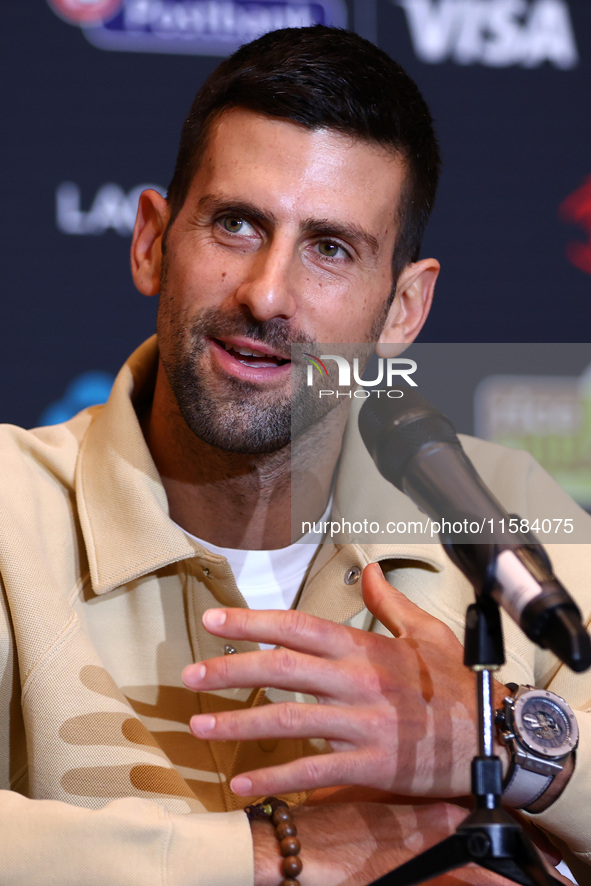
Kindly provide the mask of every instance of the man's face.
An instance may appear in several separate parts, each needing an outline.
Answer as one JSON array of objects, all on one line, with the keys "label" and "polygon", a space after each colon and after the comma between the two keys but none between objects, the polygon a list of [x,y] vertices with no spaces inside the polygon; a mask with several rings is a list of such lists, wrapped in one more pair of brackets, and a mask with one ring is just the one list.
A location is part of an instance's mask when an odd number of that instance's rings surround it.
[{"label": "man's face", "polygon": [[386,318],[388,297],[393,285],[391,263],[396,234],[394,220],[405,168],[392,153],[375,145],[328,130],[313,131],[240,108],[225,113],[213,124],[206,149],[183,206],[167,233],[162,265],[161,298],[158,320],[159,350],[168,381],[186,423],[200,439],[227,451],[256,453],[274,451],[286,445],[290,438],[291,392],[290,343],[360,342],[376,340]]}]

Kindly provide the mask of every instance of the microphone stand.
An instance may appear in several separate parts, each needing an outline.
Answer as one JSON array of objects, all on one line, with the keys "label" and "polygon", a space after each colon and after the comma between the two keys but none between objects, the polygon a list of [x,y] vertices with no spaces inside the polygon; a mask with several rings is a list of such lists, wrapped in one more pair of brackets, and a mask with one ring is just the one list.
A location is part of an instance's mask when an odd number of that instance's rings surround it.
[{"label": "microphone stand", "polygon": [[494,599],[475,584],[477,600],[467,608],[466,618],[464,664],[477,674],[478,730],[479,752],[472,760],[471,785],[474,809],[452,835],[391,872],[374,881],[372,886],[410,886],[427,881],[438,875],[470,863],[481,866],[523,886],[550,886],[561,882],[547,872],[537,849],[517,821],[502,808],[502,761],[493,754],[494,711],[491,674],[505,662],[502,629],[498,606]]}]

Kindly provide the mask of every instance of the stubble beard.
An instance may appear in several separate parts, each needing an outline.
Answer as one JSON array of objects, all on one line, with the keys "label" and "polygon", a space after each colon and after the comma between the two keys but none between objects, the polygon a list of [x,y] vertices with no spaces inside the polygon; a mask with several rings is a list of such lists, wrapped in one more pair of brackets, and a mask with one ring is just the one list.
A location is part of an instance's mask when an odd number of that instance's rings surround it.
[{"label": "stubble beard", "polygon": [[303,392],[292,401],[290,384],[283,392],[262,390],[256,385],[227,375],[221,380],[212,377],[206,366],[207,340],[241,336],[262,344],[278,353],[289,353],[291,343],[295,341],[313,347],[313,342],[307,337],[290,329],[286,321],[279,319],[260,322],[238,310],[231,314],[211,307],[175,330],[159,318],[158,331],[161,359],[171,388],[183,420],[193,434],[202,441],[225,452],[254,455],[277,452],[290,444],[292,408],[302,409]]},{"label": "stubble beard", "polygon": [[[238,307],[233,313],[213,308],[205,309],[196,317],[183,321],[166,291],[166,275],[163,277],[158,321],[158,338],[161,358],[169,384],[184,422],[196,437],[209,445],[225,452],[247,455],[261,455],[278,452],[291,444],[293,431],[292,414],[299,436],[315,425],[338,405],[338,401],[311,396],[311,390],[305,386],[305,366],[292,364],[291,383],[283,394],[273,391],[263,391],[257,385],[226,375],[223,380],[212,378],[205,365],[208,339],[242,336],[265,345],[276,353],[289,353],[291,344],[304,345],[307,351],[319,352],[316,342],[279,317],[260,322]],[[387,312],[386,304],[381,314],[375,318],[366,341],[371,342],[377,340]]]}]

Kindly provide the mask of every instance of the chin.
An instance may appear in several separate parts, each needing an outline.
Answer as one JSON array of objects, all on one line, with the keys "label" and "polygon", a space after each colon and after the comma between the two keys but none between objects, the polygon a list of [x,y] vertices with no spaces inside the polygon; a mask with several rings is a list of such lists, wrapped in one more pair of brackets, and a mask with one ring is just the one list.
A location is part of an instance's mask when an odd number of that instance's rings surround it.
[{"label": "chin", "polygon": [[213,409],[204,409],[202,403],[197,410],[193,407],[186,409],[180,404],[183,417],[191,432],[199,439],[220,451],[244,455],[262,455],[280,451],[291,444],[291,408],[289,404],[281,408],[264,409],[258,408],[251,404],[237,408],[228,403],[225,407]]}]

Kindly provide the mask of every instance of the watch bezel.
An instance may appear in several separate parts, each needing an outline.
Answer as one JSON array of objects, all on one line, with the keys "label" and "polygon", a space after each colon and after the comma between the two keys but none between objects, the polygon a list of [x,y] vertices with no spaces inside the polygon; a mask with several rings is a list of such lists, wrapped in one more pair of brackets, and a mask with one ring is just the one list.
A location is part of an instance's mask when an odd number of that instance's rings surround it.
[{"label": "watch bezel", "polygon": [[[513,700],[512,711],[513,726],[516,736],[521,744],[536,754],[549,759],[560,759],[571,753],[578,746],[578,725],[574,714],[566,702],[559,696],[547,690],[531,689]],[[536,741],[535,737],[524,723],[522,718],[524,709],[535,698],[549,702],[560,711],[568,725],[568,734],[560,747],[552,748],[541,742]]]}]

